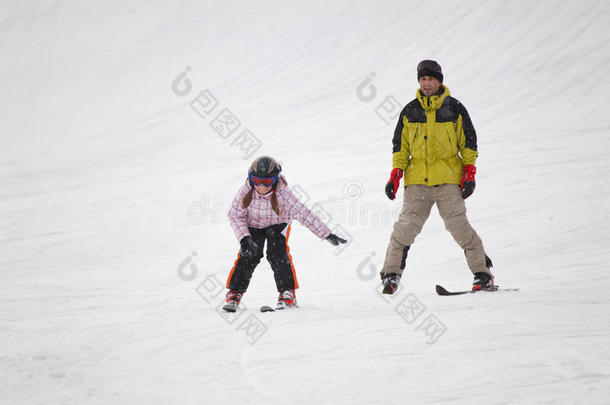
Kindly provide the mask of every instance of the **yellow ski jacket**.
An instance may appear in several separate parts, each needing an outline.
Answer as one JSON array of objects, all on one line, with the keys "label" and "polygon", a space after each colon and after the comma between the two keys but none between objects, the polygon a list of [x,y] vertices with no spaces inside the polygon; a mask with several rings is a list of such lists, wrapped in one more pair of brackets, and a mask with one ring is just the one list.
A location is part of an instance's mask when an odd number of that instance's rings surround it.
[{"label": "yellow ski jacket", "polygon": [[428,97],[424,96],[418,88],[416,95],[416,99],[405,106],[400,115],[393,137],[393,168],[399,168],[405,172],[404,179],[404,185],[421,184],[431,186],[442,184],[460,184],[464,164],[474,165],[478,155],[476,133],[466,109],[459,101],[451,96],[448,88],[442,84],[438,94]]}]

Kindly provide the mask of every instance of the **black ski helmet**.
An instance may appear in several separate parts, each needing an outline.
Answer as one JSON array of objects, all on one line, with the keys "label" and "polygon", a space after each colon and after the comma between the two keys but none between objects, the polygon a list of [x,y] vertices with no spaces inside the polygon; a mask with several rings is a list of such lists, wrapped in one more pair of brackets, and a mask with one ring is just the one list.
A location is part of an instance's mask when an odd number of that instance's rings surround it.
[{"label": "black ski helmet", "polygon": [[255,159],[251,165],[248,171],[248,175],[265,178],[266,177],[278,177],[281,171],[281,167],[278,162],[274,159],[268,156],[262,156]]}]

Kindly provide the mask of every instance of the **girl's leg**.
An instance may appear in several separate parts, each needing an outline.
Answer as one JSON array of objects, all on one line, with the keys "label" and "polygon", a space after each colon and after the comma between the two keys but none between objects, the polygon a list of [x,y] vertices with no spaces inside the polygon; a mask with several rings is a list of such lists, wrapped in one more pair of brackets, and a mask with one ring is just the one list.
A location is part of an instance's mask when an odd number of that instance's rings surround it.
[{"label": "girl's leg", "polygon": [[229,275],[226,285],[227,288],[240,292],[245,292],[247,289],[255,267],[259,264],[260,260],[263,256],[263,249],[266,236],[264,229],[249,228],[252,239],[257,243],[259,249],[256,255],[250,259],[246,259],[239,254]]},{"label": "girl's leg", "polygon": [[278,292],[297,289],[299,287],[287,242],[290,231],[290,226],[286,223],[281,223],[265,228],[267,246],[266,257],[272,268]]}]

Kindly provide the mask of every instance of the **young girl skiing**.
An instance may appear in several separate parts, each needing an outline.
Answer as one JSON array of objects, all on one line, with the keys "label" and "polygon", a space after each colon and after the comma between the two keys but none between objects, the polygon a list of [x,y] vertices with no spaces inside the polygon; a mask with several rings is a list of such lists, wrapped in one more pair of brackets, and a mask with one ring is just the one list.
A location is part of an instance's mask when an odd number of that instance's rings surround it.
[{"label": "young girl skiing", "polygon": [[289,248],[287,244],[292,220],[296,219],[319,237],[327,240],[334,245],[348,242],[332,233],[327,225],[296,198],[281,175],[281,166],[271,157],[264,156],[256,159],[251,165],[248,172],[248,179],[235,196],[228,214],[235,235],[241,246],[237,258],[228,278],[226,286],[229,290],[226,295],[226,303],[223,307],[224,311],[235,312],[243,295],[247,289],[254,270],[262,258],[265,241],[267,242],[266,257],[272,268],[279,295],[276,310],[296,306],[295,290],[298,286]]}]

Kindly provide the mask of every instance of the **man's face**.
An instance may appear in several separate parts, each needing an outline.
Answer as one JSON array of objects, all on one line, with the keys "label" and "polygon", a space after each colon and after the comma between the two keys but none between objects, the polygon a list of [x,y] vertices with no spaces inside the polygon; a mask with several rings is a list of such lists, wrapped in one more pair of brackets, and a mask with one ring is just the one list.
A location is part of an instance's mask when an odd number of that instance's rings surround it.
[{"label": "man's face", "polygon": [[437,93],[441,85],[441,84],[436,78],[429,76],[422,76],[419,80],[420,88],[422,93],[427,97],[431,96]]}]

